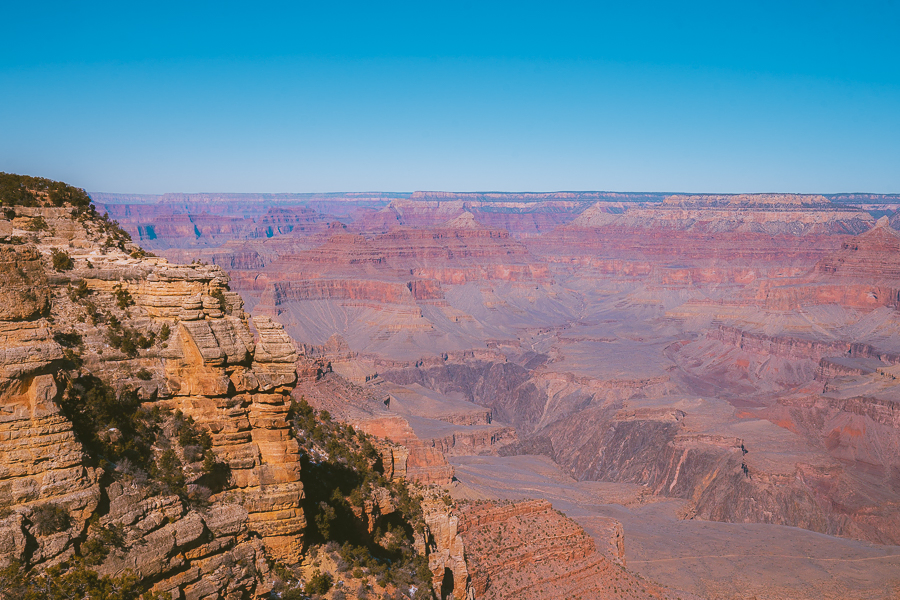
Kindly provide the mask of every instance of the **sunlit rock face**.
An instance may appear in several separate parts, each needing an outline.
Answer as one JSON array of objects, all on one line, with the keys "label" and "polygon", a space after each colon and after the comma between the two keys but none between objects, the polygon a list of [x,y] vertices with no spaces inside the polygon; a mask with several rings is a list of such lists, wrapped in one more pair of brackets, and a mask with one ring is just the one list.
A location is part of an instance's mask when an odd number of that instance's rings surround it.
[{"label": "sunlit rock face", "polygon": [[[17,207],[0,228],[0,461],[0,558],[42,568],[72,556],[76,546],[103,526],[121,532],[121,542],[94,567],[102,574],[120,575],[128,570],[176,597],[242,596],[267,590],[271,561],[293,564],[300,559],[305,521],[300,505],[303,495],[297,442],[291,438],[286,417],[296,378],[294,345],[281,326],[262,316],[252,319],[244,311],[240,296],[228,290],[228,276],[218,266],[173,264],[146,254],[118,234],[118,229],[94,215],[66,207]],[[67,398],[87,376],[103,382],[117,393],[135,393],[146,410],[163,409],[158,427],[169,428],[173,413],[192,418],[197,431],[210,433],[212,455],[229,473],[201,502],[155,489],[134,466],[90,454],[66,412]],[[188,493],[205,485],[200,460],[184,467]],[[119,442],[120,431],[100,429],[101,440]],[[46,514],[56,519],[48,526]]]},{"label": "sunlit rock face", "polygon": [[[0,398],[0,503],[7,513],[19,508],[0,522],[0,551],[6,557],[38,564],[51,563],[72,555],[75,540],[100,501],[99,471],[85,464],[81,445],[76,439],[71,424],[61,412],[58,400],[64,385],[56,370],[64,357],[62,348],[53,338],[53,324],[49,321],[51,292],[40,253],[34,246],[0,247]],[[31,522],[34,507],[53,503],[68,512],[73,525],[63,530],[42,535]]]}]

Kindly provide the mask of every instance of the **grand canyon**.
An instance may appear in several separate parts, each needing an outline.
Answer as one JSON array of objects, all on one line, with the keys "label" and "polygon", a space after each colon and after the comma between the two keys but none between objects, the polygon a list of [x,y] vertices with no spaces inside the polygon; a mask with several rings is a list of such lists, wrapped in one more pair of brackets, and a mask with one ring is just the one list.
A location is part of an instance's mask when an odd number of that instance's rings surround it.
[{"label": "grand canyon", "polygon": [[119,584],[130,576],[146,584],[139,592],[174,598],[455,598],[878,599],[900,597],[900,195],[721,195],[590,192],[523,193],[185,194],[91,194],[48,180],[5,175],[0,222],[0,553],[0,581],[26,590],[25,576],[51,578],[83,569]]}]

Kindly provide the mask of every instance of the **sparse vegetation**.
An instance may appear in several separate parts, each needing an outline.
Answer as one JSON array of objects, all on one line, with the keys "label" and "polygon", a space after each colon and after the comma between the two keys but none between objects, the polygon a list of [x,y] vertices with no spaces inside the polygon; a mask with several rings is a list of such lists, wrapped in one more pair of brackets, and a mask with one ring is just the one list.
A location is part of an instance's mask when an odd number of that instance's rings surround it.
[{"label": "sparse vegetation", "polygon": [[82,303],[87,317],[90,321],[92,325],[96,325],[104,320],[104,317],[94,302],[85,299]]},{"label": "sparse vegetation", "polygon": [[83,365],[83,360],[80,353],[75,351],[71,348],[63,348],[63,353],[66,360],[69,364],[68,368],[73,369],[80,369]]},{"label": "sparse vegetation", "polygon": [[116,300],[116,305],[123,310],[135,304],[135,303],[130,293],[126,287],[119,283],[114,289],[114,293]]},{"label": "sparse vegetation", "polygon": [[31,207],[44,206],[53,206],[60,207],[67,204],[77,207],[85,207],[90,205],[90,199],[84,190],[59,182],[43,178],[6,173],[0,173],[0,204],[6,207],[19,206]]},{"label": "sparse vegetation", "polygon": [[39,215],[40,216],[33,217],[27,228],[28,231],[34,232],[49,231],[50,228],[49,225],[43,217]]},{"label": "sparse vegetation", "polygon": [[[303,452],[301,473],[303,478],[305,496],[303,505],[308,523],[307,539],[312,542],[314,548],[331,548],[338,568],[360,577],[373,577],[379,585],[401,588],[413,586],[429,591],[431,575],[426,560],[415,552],[412,542],[414,531],[423,531],[424,521],[420,497],[406,483],[389,481],[384,476],[380,455],[368,437],[335,420],[325,411],[317,411],[302,398],[291,403],[289,417]],[[367,531],[365,517],[360,520],[367,499],[372,498],[378,488],[390,495],[397,510],[377,519],[374,531]]]},{"label": "sparse vegetation", "polygon": [[326,594],[331,588],[333,584],[333,577],[328,573],[322,573],[317,570],[306,584],[305,591],[311,594]]},{"label": "sparse vegetation", "polygon": [[[191,418],[179,412],[168,413],[156,407],[149,409],[144,407],[136,391],[126,388],[117,394],[109,384],[92,375],[86,375],[70,381],[62,402],[63,410],[73,423],[76,433],[91,455],[110,469],[158,488],[161,492],[177,494],[185,500],[202,502],[204,496],[208,498],[210,490],[220,491],[229,480],[230,470],[227,464],[218,462],[212,450],[212,439],[207,431],[201,431]],[[194,472],[203,472],[202,478],[190,486],[186,474],[187,465],[201,461],[203,465],[195,465]]]},{"label": "sparse vegetation", "polygon": [[124,528],[120,525],[113,525],[105,526],[99,525],[99,520],[95,514],[89,522],[89,533],[87,538],[81,546],[81,556],[86,565],[92,566],[100,564],[113,549],[121,549],[125,547],[125,539]]},{"label": "sparse vegetation", "polygon": [[69,348],[79,347],[83,346],[83,340],[81,335],[76,331],[64,332],[58,331],[54,333],[54,340],[62,346]]},{"label": "sparse vegetation", "polygon": [[92,292],[84,280],[79,280],[78,284],[73,287],[70,283],[67,287],[67,293],[70,300],[74,302],[77,302],[87,297]]},{"label": "sparse vegetation", "polygon": [[106,320],[108,324],[107,335],[107,341],[113,347],[120,350],[128,356],[133,358],[139,355],[139,349],[149,349],[155,342],[156,334],[151,331],[148,336],[140,332],[136,329],[122,324],[114,315],[108,314]]},{"label": "sparse vegetation", "polygon": [[[115,220],[111,220],[106,212],[100,217],[95,211],[90,214],[92,222],[100,229],[99,233],[104,236],[103,247],[106,248],[117,247],[122,250],[125,250],[125,243],[131,241],[131,236],[121,228]],[[93,205],[91,209],[93,212]]]},{"label": "sparse vegetation", "polygon": [[31,519],[37,533],[44,536],[60,532],[66,529],[70,526],[70,517],[68,511],[58,505],[50,503],[39,505],[34,507],[31,517]]},{"label": "sparse vegetation", "polygon": [[154,462],[150,464],[150,474],[153,479],[163,485],[164,489],[183,497],[187,497],[187,492],[183,464],[178,455],[173,448],[167,448]]},{"label": "sparse vegetation", "polygon": [[155,257],[156,255],[143,249],[143,248],[138,247],[130,253],[131,258],[141,259],[147,257]]},{"label": "sparse vegetation", "polygon": [[127,458],[133,464],[147,466],[153,455],[152,447],[159,433],[162,416],[160,409],[151,410],[141,406],[142,402],[134,390],[123,389],[118,395],[110,385],[93,375],[85,375],[70,381],[62,402],[63,411],[72,422],[77,435],[92,455],[111,463]]},{"label": "sparse vegetation", "polygon": [[[99,215],[86,192],[82,189],[48,179],[0,172],[0,205],[5,211],[7,218],[16,216],[13,207],[55,207],[72,206],[71,216],[82,222],[91,222],[96,229],[97,239],[102,239],[105,247],[117,247],[125,251],[125,243],[131,241],[130,235],[122,229],[116,221],[110,219],[108,215]],[[33,231],[46,231],[51,229],[42,216],[33,217],[28,228]]]},{"label": "sparse vegetation", "polygon": [[211,296],[217,300],[220,310],[227,314],[231,314],[231,310],[230,305],[227,301],[222,290],[218,288],[211,292]]},{"label": "sparse vegetation", "polygon": [[74,269],[74,262],[69,254],[64,250],[53,248],[52,250],[51,257],[53,268],[57,271],[64,271]]},{"label": "sparse vegetation", "polygon": [[103,600],[171,600],[171,595],[148,591],[150,584],[142,582],[131,572],[119,577],[101,576],[89,568],[85,561],[74,560],[50,567],[44,573],[27,572],[20,562],[14,560],[0,571],[0,600],[63,600],[80,599]]}]

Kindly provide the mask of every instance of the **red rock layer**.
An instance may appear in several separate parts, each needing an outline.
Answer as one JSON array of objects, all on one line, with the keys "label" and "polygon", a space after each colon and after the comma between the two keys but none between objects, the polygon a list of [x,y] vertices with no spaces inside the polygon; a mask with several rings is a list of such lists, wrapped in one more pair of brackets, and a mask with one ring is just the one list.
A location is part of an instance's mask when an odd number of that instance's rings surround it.
[{"label": "red rock layer", "polygon": [[[323,278],[333,278],[337,275],[384,280],[408,280],[410,276],[442,283],[461,283],[491,279],[515,281],[541,281],[550,278],[546,266],[538,264],[523,246],[511,238],[507,231],[481,228],[443,228],[429,229],[398,228],[370,238],[355,234],[343,233],[334,235],[319,247],[295,255],[285,256],[267,265],[266,276],[269,281]],[[431,283],[433,296],[437,284]]]},{"label": "red rock layer", "polygon": [[526,242],[529,249],[538,256],[552,261],[565,263],[577,257],[587,255],[601,258],[628,261],[643,261],[652,260],[654,264],[663,264],[686,260],[704,262],[712,261],[724,264],[731,268],[744,263],[757,265],[766,264],[802,263],[810,266],[839,246],[843,238],[835,235],[812,235],[800,236],[734,232],[722,234],[677,230],[630,228],[622,228],[610,225],[598,227],[579,227],[571,224],[553,232]]},{"label": "red rock layer", "polygon": [[425,484],[448,484],[453,478],[453,469],[439,449],[428,445],[416,436],[406,420],[399,416],[387,416],[356,422],[356,428],[368,434],[402,446],[408,450],[408,456],[406,466],[407,479]]},{"label": "red rock layer", "polygon": [[900,263],[896,260],[900,252],[900,234],[887,224],[887,219],[883,217],[875,228],[843,243],[840,249],[820,262],[816,269],[820,274],[846,278],[862,278],[866,279],[900,281]]},{"label": "red rock layer", "polygon": [[823,257],[809,275],[784,282],[775,281],[765,282],[760,286],[758,297],[764,300],[766,308],[774,310],[789,310],[807,305],[826,304],[838,304],[842,306],[869,310],[883,306],[900,306],[900,270],[896,258],[900,252],[900,235],[889,226],[888,219],[884,216],[871,230],[843,242],[841,247]]},{"label": "red rock layer", "polygon": [[466,505],[460,508],[458,529],[465,547],[472,589],[478,599],[550,599],[561,598],[606,599],[669,598],[675,596],[666,590],[633,575],[598,551],[593,540],[580,526],[557,511],[546,500],[537,500],[510,504],[487,503]]}]

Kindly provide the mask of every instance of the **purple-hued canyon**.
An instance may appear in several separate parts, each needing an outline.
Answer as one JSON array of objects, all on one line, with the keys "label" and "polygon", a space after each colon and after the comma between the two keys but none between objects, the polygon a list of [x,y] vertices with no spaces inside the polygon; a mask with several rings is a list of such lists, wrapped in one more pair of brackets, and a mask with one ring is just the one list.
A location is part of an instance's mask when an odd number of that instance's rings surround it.
[{"label": "purple-hued canyon", "polygon": [[[293,591],[287,571],[294,568],[309,595],[436,598],[880,599],[900,596],[900,232],[900,196],[868,195],[559,193],[171,194],[160,196],[91,193],[96,212],[30,183],[33,199],[0,214],[0,336],[0,558],[34,571],[88,555],[91,539],[115,539],[114,548],[86,563],[103,576],[135,573],[172,598],[262,598]],[[108,391],[142,415],[139,427],[112,417],[98,431],[83,421]],[[385,558],[366,563],[344,539],[422,567],[407,581],[387,574]],[[126,438],[128,426],[154,464],[143,464]],[[57,526],[46,525],[48,506],[66,515]]]},{"label": "purple-hued canyon", "polygon": [[[687,195],[603,193],[549,193],[543,194],[418,192],[411,194],[306,195],[271,197],[188,195],[134,198],[95,194],[94,201],[147,249],[180,263],[196,259],[222,267],[252,315],[282,324],[304,359],[328,366],[305,397],[355,426],[408,448],[410,472],[432,483],[444,483],[461,502],[554,498],[542,487],[518,482],[508,463],[545,476],[568,514],[605,545],[608,530],[591,526],[592,519],[612,519],[624,527],[623,561],[649,580],[702,597],[887,597],[896,592],[900,533],[900,342],[899,197],[867,195]],[[725,554],[772,577],[736,576],[719,563]],[[342,378],[358,387],[358,393],[333,394],[327,380]],[[480,583],[478,596],[509,593]],[[773,542],[762,552],[757,537],[769,535]]]}]

